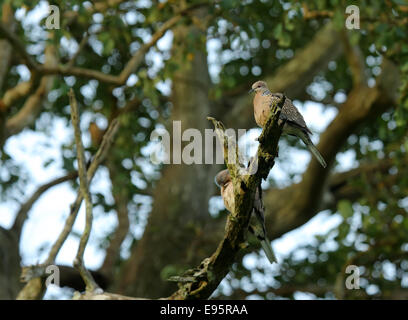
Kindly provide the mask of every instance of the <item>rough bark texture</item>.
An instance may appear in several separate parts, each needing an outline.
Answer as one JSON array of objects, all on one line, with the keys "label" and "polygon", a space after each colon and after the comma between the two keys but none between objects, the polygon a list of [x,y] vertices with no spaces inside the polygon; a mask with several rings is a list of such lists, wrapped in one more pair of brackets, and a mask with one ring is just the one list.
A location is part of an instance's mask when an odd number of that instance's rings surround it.
[{"label": "rough bark texture", "polygon": [[[234,204],[226,224],[224,237],[211,257],[204,259],[198,267],[185,273],[187,277],[183,279],[179,278],[179,289],[169,299],[206,299],[210,297],[219,284],[226,276],[245,244],[246,239],[245,235],[254,206],[255,194],[260,186],[263,178],[265,179],[275,163],[275,158],[277,154],[278,144],[284,123],[279,121],[280,113],[285,102],[285,96],[280,102],[276,101],[271,110],[269,117],[265,124],[263,132],[259,137],[260,144],[258,148],[256,157],[251,161],[248,170],[251,174],[240,174],[241,169],[241,163],[230,161],[230,155],[238,154],[236,147],[230,144],[224,133],[219,134],[220,138],[224,145],[224,157],[228,170],[231,174],[234,195]],[[223,125],[214,119],[211,119],[219,133],[224,131]]]}]

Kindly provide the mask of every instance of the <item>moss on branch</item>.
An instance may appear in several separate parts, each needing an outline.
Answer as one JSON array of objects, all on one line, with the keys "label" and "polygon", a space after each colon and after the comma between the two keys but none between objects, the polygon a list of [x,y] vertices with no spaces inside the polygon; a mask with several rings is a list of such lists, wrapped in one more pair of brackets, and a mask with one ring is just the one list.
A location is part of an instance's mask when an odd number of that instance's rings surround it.
[{"label": "moss on branch", "polygon": [[230,172],[234,186],[235,206],[235,212],[229,215],[224,236],[214,253],[209,257],[203,260],[199,266],[189,270],[182,276],[169,279],[178,282],[180,288],[168,298],[171,299],[207,299],[214,291],[222,280],[228,273],[240,249],[245,245],[245,233],[247,229],[253,205],[255,193],[262,180],[266,178],[273,167],[278,148],[278,143],[284,123],[278,119],[286,97],[283,97],[280,101],[271,106],[271,112],[268,120],[259,138],[260,143],[256,155],[250,163],[248,168],[244,168],[239,162],[237,145],[231,142],[225,131],[224,124],[211,117],[207,118],[214,123],[217,134],[224,148],[224,160]]}]

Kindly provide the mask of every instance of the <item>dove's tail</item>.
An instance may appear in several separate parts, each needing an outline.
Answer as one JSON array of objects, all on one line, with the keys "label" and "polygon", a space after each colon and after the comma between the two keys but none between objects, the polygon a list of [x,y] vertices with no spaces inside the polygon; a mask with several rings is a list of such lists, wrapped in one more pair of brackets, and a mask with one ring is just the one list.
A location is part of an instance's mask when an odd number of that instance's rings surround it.
[{"label": "dove's tail", "polygon": [[315,147],[308,134],[302,131],[301,130],[302,135],[301,133],[300,137],[305,144],[309,150],[315,157],[321,165],[325,168],[327,167],[327,165],[324,159],[316,147]]},{"label": "dove's tail", "polygon": [[310,151],[316,158],[323,167],[326,168],[327,166],[327,165],[324,159],[318,150],[311,141],[307,146]]},{"label": "dove's tail", "polygon": [[271,264],[276,263],[277,263],[277,260],[270,243],[268,239],[266,237],[265,239],[260,241],[262,247],[267,257]]}]

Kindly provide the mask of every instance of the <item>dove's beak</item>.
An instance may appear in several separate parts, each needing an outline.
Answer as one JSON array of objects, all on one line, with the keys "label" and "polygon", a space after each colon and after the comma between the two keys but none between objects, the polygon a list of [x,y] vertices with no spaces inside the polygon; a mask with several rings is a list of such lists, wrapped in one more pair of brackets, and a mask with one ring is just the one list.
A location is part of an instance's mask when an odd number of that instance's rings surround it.
[{"label": "dove's beak", "polygon": [[252,88],[251,88],[248,93],[250,93],[250,94],[254,92],[255,90]]}]

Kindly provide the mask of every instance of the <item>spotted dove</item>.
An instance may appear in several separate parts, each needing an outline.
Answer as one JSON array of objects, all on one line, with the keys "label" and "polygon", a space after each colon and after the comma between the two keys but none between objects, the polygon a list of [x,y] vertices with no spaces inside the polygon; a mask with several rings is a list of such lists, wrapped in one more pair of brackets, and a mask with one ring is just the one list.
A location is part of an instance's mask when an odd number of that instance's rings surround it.
[{"label": "spotted dove", "polygon": [[[296,107],[295,107],[290,99],[286,98],[280,115],[280,119],[284,120],[285,124],[283,128],[283,133],[290,135],[296,136],[301,139],[309,150],[316,158],[325,169],[327,165],[324,159],[311,140],[309,134],[313,134],[312,133],[307,126],[302,116]],[[256,122],[260,127],[264,126],[270,114],[270,107],[273,102],[279,100],[283,97],[283,93],[271,93],[264,81],[257,81],[252,86],[251,92],[255,92],[253,103],[254,107],[254,114]]]},{"label": "spotted dove", "polygon": [[[249,224],[248,229],[259,241],[270,263],[278,262],[266,234],[264,215],[264,208],[263,203],[261,198],[262,192],[260,185],[256,191],[253,208]],[[228,169],[220,171],[215,178],[215,182],[221,190],[221,195],[223,199],[225,207],[229,212],[233,212],[235,206],[234,202],[234,193],[233,184]]]}]

